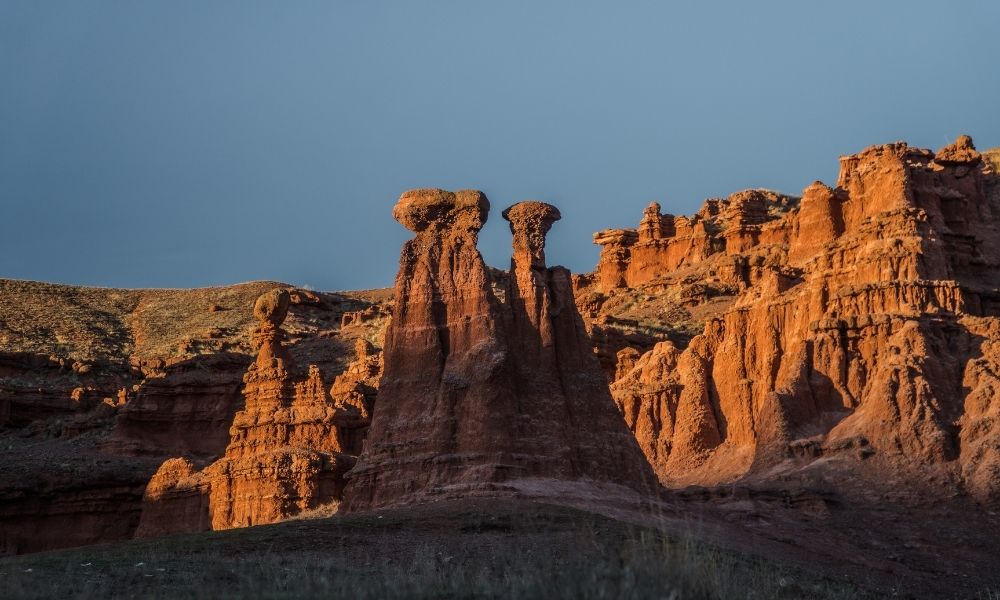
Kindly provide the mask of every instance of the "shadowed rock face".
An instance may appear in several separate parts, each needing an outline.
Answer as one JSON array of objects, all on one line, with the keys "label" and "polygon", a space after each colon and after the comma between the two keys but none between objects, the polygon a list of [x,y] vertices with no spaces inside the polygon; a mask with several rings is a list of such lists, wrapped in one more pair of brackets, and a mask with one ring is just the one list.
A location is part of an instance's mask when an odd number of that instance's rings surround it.
[{"label": "shadowed rock face", "polygon": [[540,468],[530,475],[574,479],[584,478],[621,483],[641,490],[650,483],[648,472],[613,405],[605,379],[592,352],[591,342],[575,306],[570,272],[562,267],[546,268],[544,254],[545,234],[560,215],[556,207],[538,202],[522,202],[503,212],[513,234],[513,257],[506,298],[505,314],[513,389],[517,396],[519,425],[517,447],[534,449]]},{"label": "shadowed rock face", "polygon": [[[635,442],[616,413],[575,306],[569,274],[564,268],[545,268],[544,251],[545,234],[560,214],[556,208],[536,201],[517,204],[504,212],[514,235],[512,272],[505,282],[493,282],[475,244],[490,207],[484,194],[474,191],[414,190],[404,194],[393,211],[393,217],[417,235],[403,246],[396,284],[395,308],[385,341],[385,370],[369,435],[345,494],[345,507],[357,510],[463,493],[503,493],[506,485],[525,478],[582,479],[623,484],[640,490],[651,481],[651,474]],[[494,294],[493,283],[504,287],[504,303]]]},{"label": "shadowed rock face", "polygon": [[176,532],[226,529],[274,522],[340,499],[344,485],[343,474],[353,465],[368,418],[363,383],[377,376],[378,360],[363,339],[357,344],[357,360],[336,380],[330,397],[318,367],[310,366],[306,379],[297,381],[292,372],[292,360],[282,342],[285,336],[281,327],[289,306],[289,293],[284,290],[274,290],[258,298],[253,310],[259,322],[251,335],[259,354],[244,376],[245,407],[235,415],[230,430],[230,440],[223,457],[199,472],[188,458],[173,458],[163,463],[146,488],[137,537],[144,537]]}]

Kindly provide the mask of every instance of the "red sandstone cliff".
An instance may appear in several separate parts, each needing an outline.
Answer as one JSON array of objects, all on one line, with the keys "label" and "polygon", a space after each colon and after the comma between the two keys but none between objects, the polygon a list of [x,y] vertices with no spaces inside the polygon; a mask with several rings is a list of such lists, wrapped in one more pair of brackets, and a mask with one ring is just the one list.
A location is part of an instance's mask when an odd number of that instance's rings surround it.
[{"label": "red sandstone cliff", "polygon": [[[588,480],[642,488],[651,480],[646,463],[614,408],[574,304],[569,272],[544,266],[544,236],[559,214],[555,207],[535,202],[517,204],[504,212],[515,238],[511,273],[504,281],[494,281],[477,248],[477,234],[488,216],[489,204],[483,193],[472,191],[415,190],[403,194],[392,215],[416,236],[402,247],[393,316],[385,340],[385,370],[369,435],[345,493],[345,507],[356,510],[462,494],[501,493],[515,481],[529,479]],[[503,289],[503,301],[493,292],[494,283]]]},{"label": "red sandstone cliff", "polygon": [[659,295],[677,294],[691,278],[700,278],[730,298],[684,348],[665,341],[640,356],[622,351],[612,391],[629,425],[663,482],[714,484],[788,467],[792,456],[808,459],[844,454],[864,459],[915,479],[930,468],[949,489],[965,489],[984,501],[996,501],[1000,490],[995,364],[1000,295],[996,287],[1000,266],[1000,184],[965,136],[935,154],[900,143],[874,147],[843,159],[836,189],[817,182],[806,189],[800,202],[754,191],[712,203],[678,229],[679,218],[660,215],[657,205],[648,209],[637,233],[598,234],[595,239],[606,246],[593,283],[578,290],[580,298],[596,295],[600,311],[612,307],[616,296],[636,297],[636,290],[656,289]]}]

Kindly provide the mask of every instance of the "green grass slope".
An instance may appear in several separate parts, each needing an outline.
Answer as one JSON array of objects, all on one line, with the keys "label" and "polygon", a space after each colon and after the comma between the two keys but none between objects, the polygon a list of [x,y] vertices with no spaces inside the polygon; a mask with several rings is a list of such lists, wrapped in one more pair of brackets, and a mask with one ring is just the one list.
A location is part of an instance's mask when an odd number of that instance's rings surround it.
[{"label": "green grass slope", "polygon": [[748,598],[856,598],[879,597],[850,582],[838,581],[794,567],[745,556],[693,541],[574,509],[527,501],[505,500],[463,500],[367,514],[290,521],[281,524],[220,532],[137,541],[0,560],[0,584],[5,598],[322,598],[635,598],[680,599]]}]

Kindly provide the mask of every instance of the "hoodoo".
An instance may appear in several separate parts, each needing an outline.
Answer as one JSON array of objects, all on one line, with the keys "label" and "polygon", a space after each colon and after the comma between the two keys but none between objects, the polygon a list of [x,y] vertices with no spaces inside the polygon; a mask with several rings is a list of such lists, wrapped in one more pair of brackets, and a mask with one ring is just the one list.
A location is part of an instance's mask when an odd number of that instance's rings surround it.
[{"label": "hoodoo", "polygon": [[531,454],[536,466],[528,470],[529,476],[618,482],[641,490],[650,483],[647,466],[639,455],[636,442],[626,430],[610,396],[605,378],[593,354],[591,342],[575,305],[570,271],[563,267],[545,267],[545,233],[561,215],[555,207],[541,202],[521,202],[503,212],[513,234],[513,254],[507,288],[505,308],[512,390],[516,397],[516,416],[519,427],[515,448],[517,452]]},{"label": "hoodoo", "polygon": [[258,298],[253,311],[259,322],[251,335],[258,354],[244,377],[245,407],[236,414],[230,429],[230,441],[223,457],[199,472],[187,458],[170,459],[162,465],[147,487],[137,537],[173,532],[226,529],[273,522],[340,499],[344,485],[343,475],[353,464],[367,420],[362,396],[348,380],[361,381],[372,375],[373,362],[365,345],[359,343],[359,358],[336,383],[333,399],[325,388],[319,369],[311,365],[304,380],[294,378],[292,360],[283,343],[285,334],[281,326],[289,307],[289,293],[284,290],[274,290]]},{"label": "hoodoo", "polygon": [[[637,445],[614,408],[575,306],[568,270],[544,266],[544,235],[560,214],[556,208],[540,202],[519,203],[504,212],[515,238],[510,277],[493,280],[475,244],[489,211],[488,199],[478,191],[413,190],[402,195],[392,214],[417,236],[403,245],[396,285],[393,317],[385,336],[385,369],[368,438],[345,492],[345,508],[357,510],[455,495],[512,492],[522,481],[570,480],[619,484],[641,490],[654,479]],[[500,300],[493,288],[504,291]]]}]

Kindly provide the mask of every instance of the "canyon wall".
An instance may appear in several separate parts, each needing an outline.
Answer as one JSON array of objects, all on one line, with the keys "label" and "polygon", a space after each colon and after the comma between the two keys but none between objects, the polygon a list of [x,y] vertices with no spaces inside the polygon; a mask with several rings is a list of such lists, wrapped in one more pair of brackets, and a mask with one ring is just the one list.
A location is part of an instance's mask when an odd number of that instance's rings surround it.
[{"label": "canyon wall", "polygon": [[709,203],[691,220],[659,214],[658,205],[648,209],[637,231],[594,236],[605,247],[594,278],[577,292],[600,312],[616,295],[636,299],[638,290],[669,296],[683,291],[685,282],[698,278],[729,298],[716,314],[707,316],[702,332],[683,346],[664,340],[643,353],[620,347],[611,391],[661,481],[669,485],[718,484],[771,469],[792,457],[811,459],[844,453],[918,475],[930,467],[942,468],[949,488],[965,489],[983,501],[994,502],[1000,489],[995,364],[1000,256],[1000,184],[966,136],[935,153],[899,143],[873,147],[843,159],[835,189],[817,182],[805,189],[801,201],[754,190]]}]

